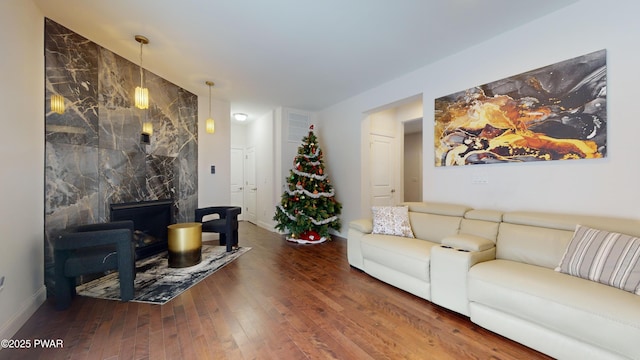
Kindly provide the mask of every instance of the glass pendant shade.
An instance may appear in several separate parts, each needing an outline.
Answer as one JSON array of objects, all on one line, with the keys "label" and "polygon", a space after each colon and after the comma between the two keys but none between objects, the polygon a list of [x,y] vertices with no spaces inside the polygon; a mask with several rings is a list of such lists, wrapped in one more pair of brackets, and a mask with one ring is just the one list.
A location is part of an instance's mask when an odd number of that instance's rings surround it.
[{"label": "glass pendant shade", "polygon": [[205,127],[206,133],[213,134],[215,133],[215,122],[211,115],[211,87],[214,86],[214,82],[210,81],[206,81],[205,83],[209,88],[209,115],[205,123]]},{"label": "glass pendant shade", "polygon": [[149,99],[148,88],[144,88],[139,86],[135,88],[135,106],[140,109],[148,109],[149,105]]},{"label": "glass pendant shade", "polygon": [[154,134],[153,133],[153,124],[150,122],[144,122],[143,125],[142,133],[150,135]]},{"label": "glass pendant shade", "polygon": [[51,96],[51,110],[56,113],[61,114],[63,114],[65,110],[64,97],[60,95],[55,94]]},{"label": "glass pendant shade", "polygon": [[143,45],[148,44],[149,40],[145,37],[141,35],[135,35],[135,40],[140,43],[140,67],[139,65],[140,73],[140,86],[135,88],[135,106],[140,109],[148,109],[149,105],[149,93],[148,88],[144,87],[144,76],[142,60],[142,53]]},{"label": "glass pendant shade", "polygon": [[215,123],[213,118],[208,118],[206,121],[205,128],[207,133],[212,134],[215,132]]}]

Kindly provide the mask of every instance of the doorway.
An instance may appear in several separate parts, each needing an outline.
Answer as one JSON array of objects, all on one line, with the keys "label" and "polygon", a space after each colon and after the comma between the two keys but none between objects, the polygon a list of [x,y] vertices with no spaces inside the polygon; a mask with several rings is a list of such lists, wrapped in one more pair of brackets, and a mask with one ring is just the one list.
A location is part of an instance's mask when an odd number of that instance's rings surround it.
[{"label": "doorway", "polygon": [[391,206],[408,201],[422,201],[422,179],[423,165],[422,133],[423,113],[422,96],[421,94],[378,109],[367,114],[363,123],[363,155],[363,178],[362,188],[367,193],[363,195],[363,213],[369,212],[371,206]]},{"label": "doorway", "polygon": [[[244,148],[231,148],[231,177],[230,181],[231,203],[232,206],[238,206],[244,209],[244,157]],[[245,216],[244,211],[238,216],[238,220],[244,220]],[[240,166],[237,164],[243,164]]]},{"label": "doorway", "polygon": [[255,154],[255,147],[252,146],[247,148],[245,156],[244,167],[246,176],[245,177],[245,184],[244,188],[245,200],[245,205],[246,215],[244,219],[254,224],[257,224],[257,187]]},{"label": "doorway", "polygon": [[422,134],[423,118],[405,121],[404,124],[403,169],[403,173],[404,181],[403,185],[404,195],[403,202],[419,202],[423,200],[422,188],[423,178],[423,132]]},{"label": "doorway", "polygon": [[395,153],[396,151],[396,137],[373,134],[370,135],[370,159],[371,163],[370,168],[371,206],[388,206],[395,205],[397,200],[396,191],[396,180],[397,165]]}]

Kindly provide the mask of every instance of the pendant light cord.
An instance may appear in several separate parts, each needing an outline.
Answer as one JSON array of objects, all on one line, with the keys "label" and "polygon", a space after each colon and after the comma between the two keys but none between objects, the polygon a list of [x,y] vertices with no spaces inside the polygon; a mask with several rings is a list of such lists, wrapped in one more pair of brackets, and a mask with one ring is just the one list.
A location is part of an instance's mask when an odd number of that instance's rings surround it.
[{"label": "pendant light cord", "polygon": [[143,88],[143,75],[142,58],[142,52],[143,42],[140,42],[140,87]]}]

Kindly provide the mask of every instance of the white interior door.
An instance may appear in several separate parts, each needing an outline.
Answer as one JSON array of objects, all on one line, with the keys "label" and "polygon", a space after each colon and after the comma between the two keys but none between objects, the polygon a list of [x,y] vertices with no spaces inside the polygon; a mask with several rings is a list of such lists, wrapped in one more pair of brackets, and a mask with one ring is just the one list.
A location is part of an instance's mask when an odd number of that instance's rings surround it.
[{"label": "white interior door", "polygon": [[371,206],[391,206],[396,204],[396,192],[395,181],[397,174],[397,168],[395,138],[386,136],[370,134],[370,181]]},{"label": "white interior door", "polygon": [[[244,209],[244,191],[243,193],[244,185],[244,150],[241,148],[232,148],[231,151],[231,204],[233,206],[238,206]],[[242,220],[245,218],[244,210],[237,219]]]},{"label": "white interior door", "polygon": [[245,200],[245,206],[243,211],[245,215],[244,219],[255,224],[257,223],[257,185],[256,174],[255,151],[255,147],[249,147],[246,152],[244,164],[245,174],[245,184],[244,188]]}]

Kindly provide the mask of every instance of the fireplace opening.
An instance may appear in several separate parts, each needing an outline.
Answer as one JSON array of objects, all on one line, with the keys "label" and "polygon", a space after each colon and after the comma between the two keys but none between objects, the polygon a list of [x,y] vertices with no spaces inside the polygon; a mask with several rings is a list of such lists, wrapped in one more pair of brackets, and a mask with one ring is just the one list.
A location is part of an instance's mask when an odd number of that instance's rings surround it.
[{"label": "fireplace opening", "polygon": [[168,199],[166,200],[159,200],[136,202],[113,204],[110,205],[110,221],[131,220],[134,222],[134,238],[136,249],[136,256],[138,260],[167,250],[168,233],[167,226],[173,223],[173,200]]}]

